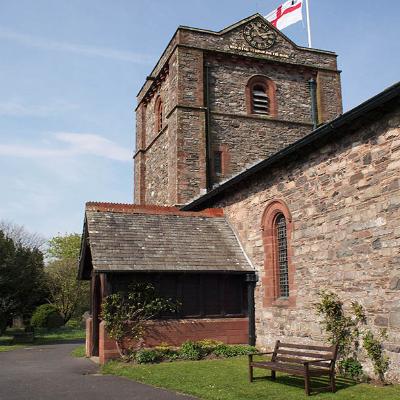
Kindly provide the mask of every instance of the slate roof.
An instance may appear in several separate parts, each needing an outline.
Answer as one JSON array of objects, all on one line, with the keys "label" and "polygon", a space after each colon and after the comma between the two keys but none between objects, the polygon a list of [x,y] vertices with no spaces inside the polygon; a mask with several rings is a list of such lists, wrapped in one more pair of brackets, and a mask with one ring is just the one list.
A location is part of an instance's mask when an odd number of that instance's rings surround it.
[{"label": "slate roof", "polygon": [[[182,212],[152,213],[135,210],[135,206],[125,206],[124,211],[101,207],[86,207],[86,231],[84,235],[83,246],[89,246],[92,266],[95,270],[104,272],[113,271],[197,271],[208,272],[215,271],[254,272],[234,233],[223,216],[210,217],[203,213],[186,213]],[[80,278],[85,274],[83,270],[87,268],[87,263],[81,253],[80,270]]]}]

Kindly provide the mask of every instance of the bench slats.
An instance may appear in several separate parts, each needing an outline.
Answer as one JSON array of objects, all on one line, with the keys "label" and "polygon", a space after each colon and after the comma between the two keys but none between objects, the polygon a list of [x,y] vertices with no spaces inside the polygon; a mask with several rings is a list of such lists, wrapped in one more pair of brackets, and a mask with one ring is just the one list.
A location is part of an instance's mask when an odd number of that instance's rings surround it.
[{"label": "bench slats", "polygon": [[279,354],[291,355],[299,357],[308,358],[320,359],[323,358],[332,358],[332,354],[327,355],[319,353],[313,353],[296,351],[288,350],[283,350],[280,348],[278,348],[276,353]]},{"label": "bench slats", "polygon": [[[299,358],[285,357],[278,356],[273,360],[279,362],[283,362],[290,363],[299,364],[303,365],[307,360],[301,359]],[[322,361],[324,362],[320,362],[316,365],[323,367],[329,368],[330,364],[330,361]]]},{"label": "bench slats", "polygon": [[[284,372],[295,375],[305,376],[306,372],[303,366],[276,362],[253,362],[250,366],[261,368]],[[313,376],[329,375],[330,373],[329,369],[315,368],[309,368],[308,373]]]},{"label": "bench slats", "polygon": [[295,344],[283,343],[279,342],[279,348],[290,348],[297,349],[312,350],[329,352],[333,353],[335,348],[335,346],[321,346],[309,345]]}]

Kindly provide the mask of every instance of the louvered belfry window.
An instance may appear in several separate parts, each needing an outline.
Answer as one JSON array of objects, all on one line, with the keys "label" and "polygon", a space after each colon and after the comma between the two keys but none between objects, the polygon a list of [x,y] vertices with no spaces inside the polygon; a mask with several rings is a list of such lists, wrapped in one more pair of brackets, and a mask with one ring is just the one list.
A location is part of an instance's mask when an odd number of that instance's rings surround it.
[{"label": "louvered belfry window", "polygon": [[283,214],[277,214],[275,226],[276,231],[277,255],[277,260],[279,276],[279,297],[289,297],[289,288],[288,265],[287,235],[286,219]]},{"label": "louvered belfry window", "polygon": [[254,114],[259,114],[268,115],[270,111],[270,101],[268,96],[267,93],[266,87],[262,85],[255,85],[252,89],[252,110]]}]

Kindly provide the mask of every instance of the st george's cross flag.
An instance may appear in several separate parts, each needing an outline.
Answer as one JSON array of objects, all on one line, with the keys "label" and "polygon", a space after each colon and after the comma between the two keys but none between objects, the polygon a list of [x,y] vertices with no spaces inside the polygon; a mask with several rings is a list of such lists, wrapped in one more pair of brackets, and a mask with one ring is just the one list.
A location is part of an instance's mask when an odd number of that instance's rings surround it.
[{"label": "st george's cross flag", "polygon": [[302,12],[303,0],[289,0],[264,17],[273,25],[280,30],[281,30],[299,21],[302,21]]}]

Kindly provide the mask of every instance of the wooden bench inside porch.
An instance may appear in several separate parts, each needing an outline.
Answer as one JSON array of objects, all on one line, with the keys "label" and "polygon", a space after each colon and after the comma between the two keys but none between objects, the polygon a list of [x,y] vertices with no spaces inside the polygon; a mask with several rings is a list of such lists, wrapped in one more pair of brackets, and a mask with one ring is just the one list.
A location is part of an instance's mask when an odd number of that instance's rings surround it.
[{"label": "wooden bench inside porch", "polygon": [[[249,355],[249,378],[252,383],[254,379],[253,372],[253,368],[261,368],[271,370],[271,378],[275,380],[277,371],[293,375],[304,377],[306,395],[310,395],[311,391],[311,377],[329,376],[330,385],[326,387],[315,389],[319,391],[328,389],[334,392],[336,391],[335,380],[335,366],[337,355],[337,345],[331,346],[320,346],[297,344],[283,343],[278,340],[275,345],[274,351],[266,353],[257,353]],[[270,360],[255,360],[254,356],[264,356],[271,355]]]}]

